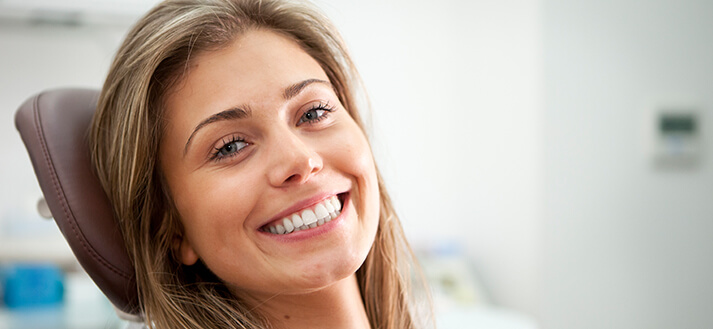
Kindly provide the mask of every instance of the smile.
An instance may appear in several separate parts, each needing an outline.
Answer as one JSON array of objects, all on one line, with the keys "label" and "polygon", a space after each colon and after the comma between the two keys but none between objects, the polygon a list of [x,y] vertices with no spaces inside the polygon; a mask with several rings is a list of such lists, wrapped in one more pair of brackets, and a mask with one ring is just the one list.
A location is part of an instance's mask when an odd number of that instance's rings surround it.
[{"label": "smile", "polygon": [[311,207],[294,213],[279,220],[271,223],[261,228],[262,231],[280,235],[294,233],[302,230],[306,230],[318,227],[338,217],[341,212],[342,207],[342,203],[336,195],[322,201]]}]

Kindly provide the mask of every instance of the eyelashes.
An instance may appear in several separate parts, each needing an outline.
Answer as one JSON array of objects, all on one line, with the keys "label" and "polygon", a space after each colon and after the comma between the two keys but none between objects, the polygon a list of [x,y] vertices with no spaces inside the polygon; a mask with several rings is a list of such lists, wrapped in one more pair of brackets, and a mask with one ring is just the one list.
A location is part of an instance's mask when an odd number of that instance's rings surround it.
[{"label": "eyelashes", "polygon": [[297,124],[298,126],[306,123],[309,124],[313,124],[327,118],[329,114],[336,109],[328,103],[324,103],[320,102],[319,104],[315,105],[308,109],[304,111]]},{"label": "eyelashes", "polygon": [[211,154],[210,160],[217,162],[237,155],[249,145],[244,138],[234,135],[228,139],[224,139],[221,146],[215,147],[213,152]]}]

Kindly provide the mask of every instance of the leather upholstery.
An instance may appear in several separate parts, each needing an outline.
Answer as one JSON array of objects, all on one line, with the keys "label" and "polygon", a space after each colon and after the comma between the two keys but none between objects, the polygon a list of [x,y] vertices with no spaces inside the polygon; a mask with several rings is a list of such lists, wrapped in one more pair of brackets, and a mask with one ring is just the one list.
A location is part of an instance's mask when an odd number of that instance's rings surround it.
[{"label": "leather upholstery", "polygon": [[82,266],[116,308],[126,313],[136,315],[138,311],[138,299],[133,267],[126,252],[121,234],[109,202],[92,168],[87,141],[88,129],[98,98],[98,91],[86,89],[57,89],[43,92],[30,98],[17,111],[15,121],[29,154],[42,191],[58,226]]}]

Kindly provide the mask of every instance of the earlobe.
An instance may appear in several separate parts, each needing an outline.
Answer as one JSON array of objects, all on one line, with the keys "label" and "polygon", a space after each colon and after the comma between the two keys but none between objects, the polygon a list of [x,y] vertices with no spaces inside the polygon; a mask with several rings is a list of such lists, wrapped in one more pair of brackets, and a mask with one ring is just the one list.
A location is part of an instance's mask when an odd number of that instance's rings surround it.
[{"label": "earlobe", "polygon": [[199,258],[197,254],[193,248],[190,242],[186,236],[176,236],[173,242],[174,252],[178,258],[179,261],[185,265],[190,266],[195,264]]}]

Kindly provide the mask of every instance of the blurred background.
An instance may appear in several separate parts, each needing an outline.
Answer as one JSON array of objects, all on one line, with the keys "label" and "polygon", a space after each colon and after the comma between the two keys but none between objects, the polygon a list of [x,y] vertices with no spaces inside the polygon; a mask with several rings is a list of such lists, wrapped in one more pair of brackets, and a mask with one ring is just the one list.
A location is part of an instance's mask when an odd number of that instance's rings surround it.
[{"label": "blurred background", "polygon": [[[428,0],[316,0],[316,4],[330,16],[344,36],[363,77],[372,102],[371,139],[378,162],[410,240],[421,257],[433,286],[438,320],[442,328],[544,328],[548,329],[713,328],[713,166],[710,155],[713,145],[713,2],[704,0],[532,0]],[[26,98],[44,89],[70,86],[100,88],[113,55],[128,27],[157,1],[145,0],[0,0],[0,265],[7,270],[19,264],[54,265],[63,272],[64,296],[61,308],[42,310],[46,328],[112,327],[111,309],[81,273],[53,221],[40,218],[36,206],[41,194],[28,157],[12,121],[15,110]],[[36,317],[31,309],[0,306],[0,328],[20,328]],[[97,322],[78,322],[77,305],[94,305]]]}]

